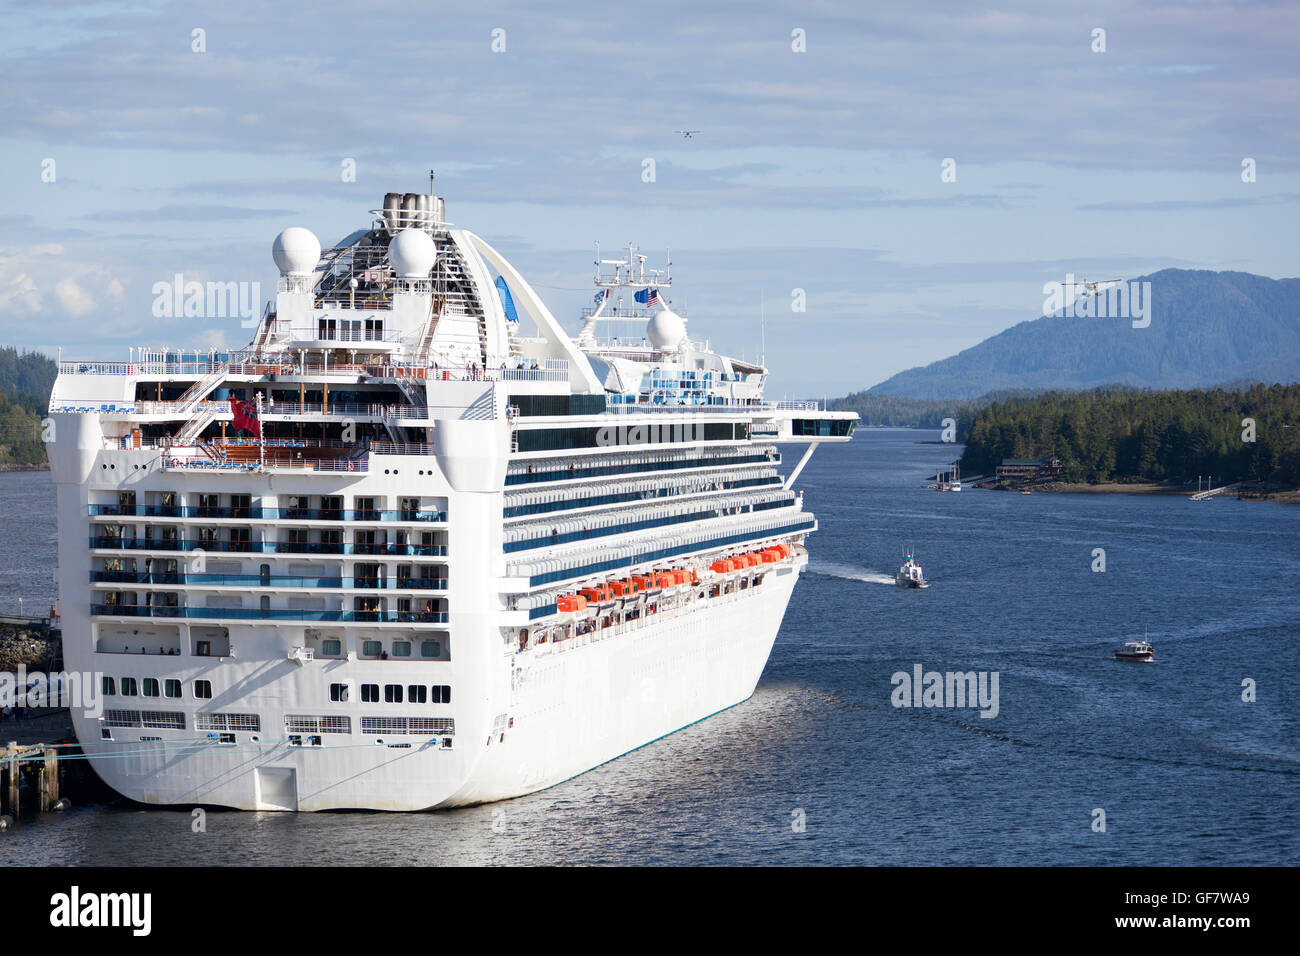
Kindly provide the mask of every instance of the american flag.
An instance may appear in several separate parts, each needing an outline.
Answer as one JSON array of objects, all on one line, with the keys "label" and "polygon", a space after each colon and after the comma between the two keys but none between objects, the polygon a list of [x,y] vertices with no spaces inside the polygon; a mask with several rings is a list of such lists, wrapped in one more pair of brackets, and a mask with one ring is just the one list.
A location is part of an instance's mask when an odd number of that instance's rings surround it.
[{"label": "american flag", "polygon": [[644,290],[638,291],[634,297],[637,302],[648,305],[657,304],[659,300],[656,288],[651,288]]}]

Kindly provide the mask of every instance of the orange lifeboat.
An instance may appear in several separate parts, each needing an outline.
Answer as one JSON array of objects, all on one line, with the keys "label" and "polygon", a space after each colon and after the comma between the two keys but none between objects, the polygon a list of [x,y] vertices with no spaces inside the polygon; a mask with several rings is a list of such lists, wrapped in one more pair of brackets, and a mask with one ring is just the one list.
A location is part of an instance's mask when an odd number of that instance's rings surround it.
[{"label": "orange lifeboat", "polygon": [[587,599],[579,594],[560,595],[557,599],[557,610],[565,613],[582,611],[587,608]]},{"label": "orange lifeboat", "polygon": [[586,600],[589,605],[606,605],[610,603],[614,600],[614,594],[610,585],[606,584],[581,589],[578,593]]}]

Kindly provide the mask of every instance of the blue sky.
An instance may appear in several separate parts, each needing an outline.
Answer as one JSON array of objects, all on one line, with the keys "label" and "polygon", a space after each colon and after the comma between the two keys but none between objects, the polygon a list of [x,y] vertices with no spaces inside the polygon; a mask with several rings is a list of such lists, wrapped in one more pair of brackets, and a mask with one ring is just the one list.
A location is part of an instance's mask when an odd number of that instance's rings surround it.
[{"label": "blue sky", "polygon": [[[672,247],[675,304],[686,306],[692,335],[749,358],[758,352],[763,299],[772,396],[842,394],[955,352],[1042,311],[1042,284],[1065,276],[1130,277],[1172,266],[1294,276],[1300,189],[1300,8],[1292,3],[843,3],[585,4],[544,4],[258,3],[55,3],[7,5],[0,45],[0,342],[75,357],[125,358],[128,346],[241,346],[249,336],[236,319],[154,319],[151,287],[181,271],[187,279],[261,282],[265,297],[275,288],[269,244],[282,227],[303,224],[328,244],[367,223],[386,191],[423,191],[432,167],[451,219],[505,251],[572,331],[589,294],[593,240],[609,253],[632,240],[655,262]],[[806,291],[807,312],[791,311],[793,289]],[[343,160],[356,160],[356,182],[341,182]],[[956,160],[956,182],[940,181],[945,158]],[[1243,158],[1256,161],[1256,182],[1242,182]],[[205,30],[206,52],[192,53],[193,30]],[[655,182],[642,182],[644,159],[655,160]],[[792,31],[804,31],[807,52],[792,50]],[[44,160],[55,160],[55,182],[42,182]],[[1093,52],[1095,28],[1105,29],[1105,52]],[[504,30],[505,52],[492,52],[495,29]]]}]

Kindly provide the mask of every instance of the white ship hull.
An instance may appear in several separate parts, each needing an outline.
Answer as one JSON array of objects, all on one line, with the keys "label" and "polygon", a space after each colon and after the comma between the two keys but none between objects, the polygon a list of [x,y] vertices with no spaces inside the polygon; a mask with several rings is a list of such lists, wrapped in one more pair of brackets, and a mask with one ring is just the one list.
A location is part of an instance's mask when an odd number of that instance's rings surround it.
[{"label": "white ship hull", "polygon": [[[762,400],[767,368],[716,353],[686,336],[684,320],[657,300],[646,314],[648,345],[633,348],[574,342],[519,273],[483,239],[445,223],[439,197],[389,193],[377,221],[324,253],[310,231],[286,228],[272,246],[281,281],[247,349],[203,354],[141,349],[137,362],[63,361],[50,398],[50,471],[58,489],[60,606],[66,666],[102,689],[101,707],[73,705],[75,732],[94,770],[119,794],[148,805],[215,805],[250,810],[422,810],[508,799],[552,786],[749,698],[758,682],[818,525],[791,486],[817,443],[848,441],[856,414]],[[631,250],[600,288],[625,287],[647,304],[662,282]],[[782,441],[809,446],[788,479],[778,474]]]},{"label": "white ship hull", "polygon": [[[799,563],[768,573],[762,585],[656,617],[653,623],[579,645],[580,638],[544,651],[497,659],[491,684],[500,689],[474,708],[458,705],[456,747],[444,751],[436,739],[350,736],[345,744],[310,747],[290,746],[270,732],[257,741],[228,746],[193,744],[194,732],[157,730],[158,742],[138,743],[107,753],[91,745],[91,764],[104,781],[121,795],[144,804],[212,805],[247,810],[317,810],[360,809],[412,811],[470,805],[516,797],[551,787],[751,697],[764,667],[801,568]],[[262,663],[241,666],[251,684],[261,675],[262,686],[239,702],[241,707],[260,710],[264,726],[277,726],[299,696],[297,682],[305,683],[303,697],[322,679],[313,669],[346,662]],[[386,662],[386,681],[420,680],[429,665]],[[73,712],[80,738],[92,742],[99,733],[100,722]],[[494,724],[499,713],[512,715],[504,729]],[[174,664],[162,656],[157,665],[175,674]]]}]

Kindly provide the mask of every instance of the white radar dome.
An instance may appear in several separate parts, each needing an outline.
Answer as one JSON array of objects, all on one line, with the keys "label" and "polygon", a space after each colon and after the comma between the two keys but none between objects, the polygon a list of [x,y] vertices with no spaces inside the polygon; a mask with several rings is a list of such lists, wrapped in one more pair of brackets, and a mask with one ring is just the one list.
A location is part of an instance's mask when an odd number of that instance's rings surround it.
[{"label": "white radar dome", "polygon": [[391,240],[388,251],[389,260],[397,276],[404,278],[427,278],[436,258],[436,250],[433,242],[427,233],[418,229],[404,229]]},{"label": "white radar dome", "polygon": [[310,230],[300,227],[289,227],[281,232],[274,241],[272,250],[274,259],[281,275],[310,275],[315,269],[321,257],[321,247],[318,239]]},{"label": "white radar dome", "polygon": [[685,321],[681,316],[670,310],[665,308],[657,312],[650,320],[647,326],[647,337],[654,347],[664,349],[670,349],[678,347],[686,336]]}]

